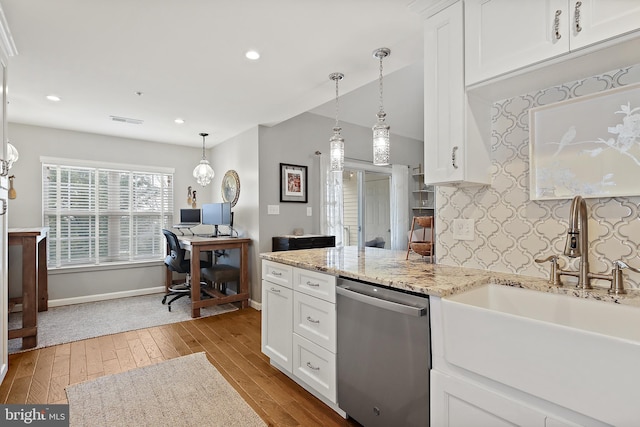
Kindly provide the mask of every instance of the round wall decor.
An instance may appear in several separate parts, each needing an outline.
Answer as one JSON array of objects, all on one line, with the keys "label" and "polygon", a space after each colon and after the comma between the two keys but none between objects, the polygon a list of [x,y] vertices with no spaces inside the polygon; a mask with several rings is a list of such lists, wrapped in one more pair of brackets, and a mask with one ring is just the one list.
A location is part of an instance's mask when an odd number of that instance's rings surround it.
[{"label": "round wall decor", "polygon": [[239,176],[235,170],[228,170],[225,174],[222,180],[221,189],[222,197],[224,202],[231,202],[231,208],[235,206],[238,200],[240,192],[240,187]]}]

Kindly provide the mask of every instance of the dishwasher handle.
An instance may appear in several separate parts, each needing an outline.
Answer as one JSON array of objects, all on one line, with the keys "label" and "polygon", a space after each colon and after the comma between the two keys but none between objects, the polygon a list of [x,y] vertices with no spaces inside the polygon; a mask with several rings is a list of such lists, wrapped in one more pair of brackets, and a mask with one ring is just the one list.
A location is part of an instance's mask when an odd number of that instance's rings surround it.
[{"label": "dishwasher handle", "polygon": [[338,285],[336,288],[336,293],[359,302],[377,307],[383,309],[403,314],[419,317],[425,316],[427,313],[427,307],[418,307],[396,302],[365,294],[345,286]]}]

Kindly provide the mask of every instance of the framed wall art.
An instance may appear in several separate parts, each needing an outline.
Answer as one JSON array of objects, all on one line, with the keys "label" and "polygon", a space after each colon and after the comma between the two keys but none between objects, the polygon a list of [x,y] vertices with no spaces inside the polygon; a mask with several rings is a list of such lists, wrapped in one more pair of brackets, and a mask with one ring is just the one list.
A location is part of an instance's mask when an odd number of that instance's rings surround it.
[{"label": "framed wall art", "polygon": [[640,99],[640,84],[633,84],[531,109],[529,113],[530,125],[530,199],[537,200],[570,199],[579,194],[586,198],[628,196],[640,196]]},{"label": "framed wall art", "polygon": [[307,203],[308,199],[308,195],[307,170],[307,166],[303,166],[280,163],[280,202],[292,202]]}]

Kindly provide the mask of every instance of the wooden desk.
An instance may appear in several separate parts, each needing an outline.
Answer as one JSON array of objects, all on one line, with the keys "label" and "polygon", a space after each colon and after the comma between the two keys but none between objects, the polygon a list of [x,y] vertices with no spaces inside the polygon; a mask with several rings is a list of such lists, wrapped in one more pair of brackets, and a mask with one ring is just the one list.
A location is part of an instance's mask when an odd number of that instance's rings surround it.
[{"label": "wooden desk", "polygon": [[10,304],[22,303],[22,328],[9,330],[8,339],[22,338],[22,349],[37,347],[37,311],[48,311],[48,285],[47,262],[47,240],[48,227],[36,227],[32,228],[8,228],[8,246],[22,246],[22,297],[11,299]]},{"label": "wooden desk", "polygon": [[[192,311],[191,315],[195,318],[200,316],[200,309],[204,307],[234,302],[241,302],[242,308],[248,308],[249,292],[248,253],[248,246],[251,240],[247,238],[234,238],[226,237],[208,238],[196,236],[178,236],[182,248],[191,252],[191,297]],[[229,295],[219,294],[209,299],[201,300],[200,281],[200,253],[224,249],[240,249],[241,253],[240,262],[240,281],[237,295]],[[172,272],[167,269],[165,284],[167,288],[172,284]]]}]

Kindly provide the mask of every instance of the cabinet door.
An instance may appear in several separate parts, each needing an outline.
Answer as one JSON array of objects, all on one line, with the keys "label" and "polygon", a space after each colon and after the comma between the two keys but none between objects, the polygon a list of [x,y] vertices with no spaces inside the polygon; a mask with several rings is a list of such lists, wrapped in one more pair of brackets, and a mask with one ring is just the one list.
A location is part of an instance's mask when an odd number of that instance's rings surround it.
[{"label": "cabinet door", "polygon": [[[464,180],[465,134],[465,100],[463,70],[464,65],[463,26],[462,0],[425,20],[424,88],[425,122],[424,158],[425,162],[425,184],[437,184]],[[453,155],[456,160],[452,160]]]},{"label": "cabinet door", "polygon": [[294,292],[293,327],[294,332],[327,349],[332,352],[336,353],[336,308],[335,304],[316,298],[300,292]]},{"label": "cabinet door", "polygon": [[[640,29],[640,2],[629,0],[571,0],[570,4],[571,22],[572,28],[571,51],[583,47],[614,37]],[[577,30],[579,25],[581,31]]]},{"label": "cabinet door", "polygon": [[336,403],[336,355],[330,352],[324,348],[294,333],[293,338],[294,351],[293,349],[293,375],[314,389],[328,399],[331,403]]},{"label": "cabinet door", "polygon": [[[568,52],[570,39],[569,16],[567,8],[567,0],[546,0],[524,1],[502,0],[465,0],[465,50],[466,84],[470,85]],[[558,27],[556,36],[556,13]]]},{"label": "cabinet door", "polygon": [[489,427],[535,426],[540,427],[550,426],[559,427],[575,427],[579,425],[550,416],[508,396],[500,394],[468,381],[447,375],[438,371],[431,370],[431,424],[435,426],[452,427],[484,426]]},{"label": "cabinet door", "polygon": [[262,352],[266,355],[274,362],[289,372],[292,372],[292,328],[293,320],[292,311],[293,291],[285,287],[263,280],[262,283],[262,323],[261,327],[262,331]]}]

